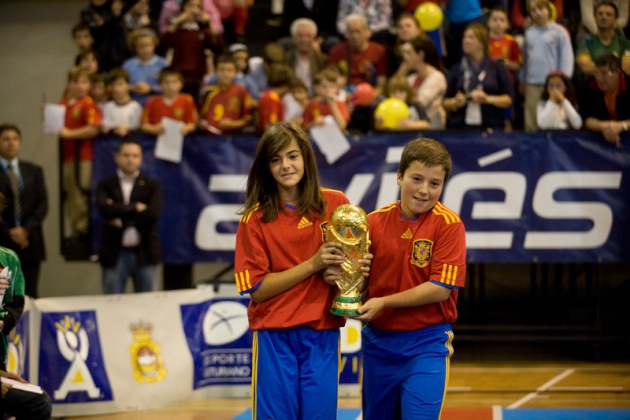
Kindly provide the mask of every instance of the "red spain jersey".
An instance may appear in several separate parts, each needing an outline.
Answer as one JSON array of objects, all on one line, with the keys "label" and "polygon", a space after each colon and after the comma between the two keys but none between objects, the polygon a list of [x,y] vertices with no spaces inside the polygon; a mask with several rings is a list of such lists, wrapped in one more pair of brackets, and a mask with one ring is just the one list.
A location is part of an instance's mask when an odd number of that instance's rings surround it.
[{"label": "red spain jersey", "polygon": [[[303,125],[307,125],[312,123],[317,117],[330,115],[332,114],[330,104],[326,103],[323,103],[316,99],[309,101],[309,102],[304,110],[303,117]],[[340,111],[347,122],[350,119],[349,112],[345,103],[341,101],[335,101]]]},{"label": "red spain jersey", "polygon": [[156,124],[160,123],[163,117],[171,118],[175,120],[182,121],[187,124],[198,122],[198,116],[194,100],[190,94],[179,94],[170,105],[165,103],[162,95],[155,95],[149,98],[144,108],[142,116],[142,123]]},{"label": "red spain jersey", "polygon": [[258,120],[257,129],[261,132],[265,130],[267,124],[271,124],[284,121],[282,99],[278,93],[272,90],[266,90],[260,99],[258,109]]},{"label": "red spain jersey", "polygon": [[384,309],[370,321],[377,328],[390,331],[410,331],[442,323],[453,323],[457,318],[457,308],[458,288],[464,286],[466,271],[466,250],[464,225],[458,215],[438,202],[431,211],[418,215],[412,219],[407,219],[401,211],[399,201],[370,213],[368,217],[373,260],[371,266],[367,299],[395,294],[415,287],[423,283],[430,281],[452,289],[450,296],[445,301],[411,308]]},{"label": "red spain jersey", "polygon": [[207,121],[209,125],[225,132],[228,132],[220,128],[219,123],[222,119],[240,120],[244,118],[250,120],[252,113],[252,101],[250,96],[245,87],[244,87],[233,82],[228,88],[224,89],[220,88],[217,84],[207,86],[202,93],[203,103],[201,110],[201,116]]},{"label": "red spain jersey", "polygon": [[[249,293],[257,288],[267,274],[285,271],[311,258],[318,250],[324,242],[324,235],[330,214],[340,205],[349,203],[348,199],[341,191],[322,189],[327,204],[325,217],[307,217],[299,213],[290,205],[282,203],[283,208],[275,220],[265,223],[261,221],[262,211],[255,211],[245,215],[241,218],[237,231],[235,253],[235,278],[238,291],[241,295]],[[249,325],[252,330],[278,329],[299,326],[307,326],[315,330],[324,330],[340,327],[345,324],[345,318],[330,314],[329,310],[337,288],[329,285],[324,281],[322,272],[318,272],[283,293],[259,303],[250,300],[248,311]]]},{"label": "red spain jersey", "polygon": [[500,38],[490,38],[489,47],[489,57],[496,60],[499,59],[504,59],[522,64],[523,60],[521,49],[512,35],[507,34]]},{"label": "red spain jersey", "polygon": [[[76,129],[87,126],[99,126],[102,121],[102,115],[100,110],[96,105],[90,96],[86,96],[74,102],[67,98],[61,99],[60,104],[66,107],[64,126],[70,129]],[[76,160],[75,155],[75,147],[79,147],[78,155],[80,161],[92,161],[93,157],[93,143],[92,139],[76,140],[67,140],[62,138],[61,146],[62,148],[62,156],[63,162],[72,162]]]},{"label": "red spain jersey", "polygon": [[[363,51],[359,52],[352,50],[348,58],[348,51],[349,47],[347,42],[342,42],[331,48],[328,58],[327,64],[335,64],[349,75],[348,80],[348,84],[355,85],[364,82],[374,85],[376,81],[376,76],[387,76],[387,68],[388,64],[387,57],[387,53],[385,47],[380,44],[373,42],[369,42],[367,49]],[[349,57],[350,63],[347,62]]]}]

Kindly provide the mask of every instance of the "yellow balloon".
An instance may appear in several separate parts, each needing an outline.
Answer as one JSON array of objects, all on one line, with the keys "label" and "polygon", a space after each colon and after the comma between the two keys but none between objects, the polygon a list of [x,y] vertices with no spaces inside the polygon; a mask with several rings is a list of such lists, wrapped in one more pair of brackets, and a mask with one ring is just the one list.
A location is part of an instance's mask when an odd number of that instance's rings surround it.
[{"label": "yellow balloon", "polygon": [[553,21],[557,21],[557,10],[554,4],[553,3],[549,3],[550,9],[551,10],[550,19]]},{"label": "yellow balloon", "polygon": [[379,103],[375,111],[375,115],[383,118],[383,128],[393,130],[399,127],[400,120],[408,118],[409,112],[408,106],[403,100],[396,98],[387,98]]},{"label": "yellow balloon", "polygon": [[425,31],[431,31],[436,29],[440,27],[442,23],[443,19],[443,14],[441,8],[436,4],[432,2],[423,3],[417,7],[414,14],[417,21],[420,27]]}]

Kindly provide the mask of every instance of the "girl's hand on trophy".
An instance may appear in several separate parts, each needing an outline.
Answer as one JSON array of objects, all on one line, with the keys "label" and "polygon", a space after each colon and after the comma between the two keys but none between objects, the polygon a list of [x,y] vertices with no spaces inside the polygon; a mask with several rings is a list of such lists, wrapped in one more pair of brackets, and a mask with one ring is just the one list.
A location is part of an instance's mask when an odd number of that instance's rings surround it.
[{"label": "girl's hand on trophy", "polygon": [[337,281],[341,280],[342,276],[342,270],[338,267],[340,266],[328,266],[324,271],[323,275],[324,281],[330,285],[335,286],[337,285]]},{"label": "girl's hand on trophy", "polygon": [[362,265],[360,269],[362,273],[364,278],[370,277],[369,276],[370,271],[371,267],[371,263],[373,258],[373,255],[368,253],[362,258],[358,260],[359,264]]},{"label": "girl's hand on trophy", "polygon": [[381,311],[384,307],[384,302],[382,298],[372,298],[357,309],[360,315],[353,318],[362,321],[369,321]]},{"label": "girl's hand on trophy", "polygon": [[316,266],[318,270],[322,270],[330,266],[338,266],[342,264],[346,259],[342,249],[341,244],[332,242],[334,243],[325,243],[321,246],[317,252],[314,257]]}]

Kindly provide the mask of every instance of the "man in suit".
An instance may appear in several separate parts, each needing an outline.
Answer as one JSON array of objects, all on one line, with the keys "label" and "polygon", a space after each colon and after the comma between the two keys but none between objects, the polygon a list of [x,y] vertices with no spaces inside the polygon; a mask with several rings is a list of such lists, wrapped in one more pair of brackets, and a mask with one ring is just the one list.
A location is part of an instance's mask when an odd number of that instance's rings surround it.
[{"label": "man in suit", "polygon": [[136,140],[122,139],[114,157],[118,168],[115,173],[99,182],[96,189],[96,202],[99,212],[103,219],[100,244],[99,259],[103,269],[102,273],[103,291],[107,294],[117,294],[124,293],[128,276],[132,276],[135,292],[155,291],[157,287],[157,271],[161,256],[157,225],[158,218],[163,208],[163,192],[159,181],[144,174],[140,170],[142,162],[142,147]]},{"label": "man in suit", "polygon": [[22,263],[22,269],[25,279],[25,294],[34,298],[38,297],[38,281],[41,261],[45,259],[45,248],[42,230],[42,224],[48,210],[47,192],[41,166],[18,159],[21,143],[21,131],[15,124],[1,124],[0,129],[0,192],[5,196],[5,205],[1,213],[0,228],[0,245],[16,252]]}]

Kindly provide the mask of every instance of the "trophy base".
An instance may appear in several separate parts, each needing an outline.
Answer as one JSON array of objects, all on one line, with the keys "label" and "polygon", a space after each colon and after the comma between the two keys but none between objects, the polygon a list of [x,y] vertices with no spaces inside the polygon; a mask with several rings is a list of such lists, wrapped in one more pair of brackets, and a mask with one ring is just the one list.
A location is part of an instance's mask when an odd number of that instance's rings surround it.
[{"label": "trophy base", "polygon": [[352,317],[359,316],[358,308],[361,306],[361,302],[362,296],[336,296],[330,309],[330,313],[340,316],[347,316]]}]

